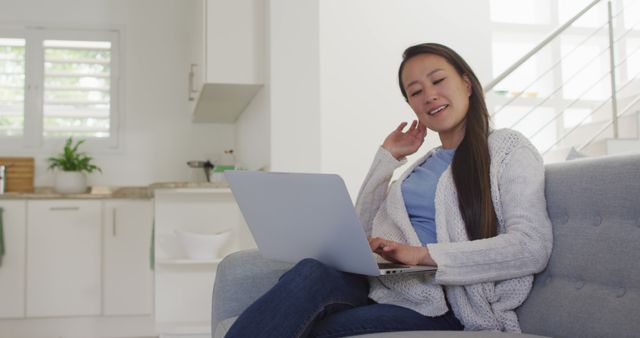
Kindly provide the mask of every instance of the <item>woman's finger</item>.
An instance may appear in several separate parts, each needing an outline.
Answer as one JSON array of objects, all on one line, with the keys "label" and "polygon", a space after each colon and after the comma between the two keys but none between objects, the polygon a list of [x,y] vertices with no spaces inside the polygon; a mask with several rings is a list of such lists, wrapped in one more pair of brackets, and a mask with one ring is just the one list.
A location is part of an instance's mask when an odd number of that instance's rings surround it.
[{"label": "woman's finger", "polygon": [[375,250],[379,250],[383,248],[381,247],[382,241],[382,239],[375,237],[374,238],[370,238],[369,243],[371,249],[375,251]]},{"label": "woman's finger", "polygon": [[384,245],[383,249],[385,252],[389,252],[395,250],[398,246],[398,244],[394,242],[389,242]]},{"label": "woman's finger", "polygon": [[396,131],[402,132],[405,127],[408,123],[406,122],[402,122],[396,129]]}]

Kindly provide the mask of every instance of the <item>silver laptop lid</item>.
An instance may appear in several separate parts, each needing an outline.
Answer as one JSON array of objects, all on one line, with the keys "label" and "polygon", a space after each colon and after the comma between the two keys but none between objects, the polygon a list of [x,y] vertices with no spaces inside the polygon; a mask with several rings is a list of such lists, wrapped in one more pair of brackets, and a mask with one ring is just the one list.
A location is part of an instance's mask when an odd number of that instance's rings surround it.
[{"label": "silver laptop lid", "polygon": [[343,271],[373,276],[379,275],[379,270],[343,180],[338,175],[328,174],[281,173],[240,171],[227,171],[224,175],[229,184],[246,221],[263,256],[277,260],[295,263],[305,258],[313,258]]}]

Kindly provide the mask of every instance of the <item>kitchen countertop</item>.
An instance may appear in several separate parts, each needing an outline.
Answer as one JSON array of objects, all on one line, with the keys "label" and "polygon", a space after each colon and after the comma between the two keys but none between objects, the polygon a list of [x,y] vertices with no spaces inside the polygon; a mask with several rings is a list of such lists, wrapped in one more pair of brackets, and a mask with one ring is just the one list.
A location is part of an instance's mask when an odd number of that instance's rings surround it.
[{"label": "kitchen countertop", "polygon": [[15,199],[149,199],[153,198],[155,189],[182,189],[186,188],[191,189],[206,188],[204,189],[221,188],[228,188],[227,182],[159,182],[144,186],[124,186],[120,187],[112,186],[96,186],[90,187],[88,192],[79,194],[61,194],[54,191],[53,187],[36,187],[34,193],[6,192],[0,195],[0,200]]},{"label": "kitchen countertop", "polygon": [[184,182],[164,182],[154,183],[149,185],[149,189],[155,190],[156,189],[173,189],[196,188],[205,188],[209,189],[224,188],[229,188],[227,181],[205,182]]}]

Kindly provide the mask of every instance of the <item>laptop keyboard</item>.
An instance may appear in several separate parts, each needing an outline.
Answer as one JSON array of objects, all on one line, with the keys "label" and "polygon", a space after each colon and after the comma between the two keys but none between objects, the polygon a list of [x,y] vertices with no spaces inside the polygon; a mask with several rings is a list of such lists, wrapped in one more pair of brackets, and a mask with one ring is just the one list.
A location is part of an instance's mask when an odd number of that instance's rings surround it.
[{"label": "laptop keyboard", "polygon": [[408,268],[409,266],[401,264],[391,263],[378,263],[378,267],[381,269],[395,269],[404,268]]}]

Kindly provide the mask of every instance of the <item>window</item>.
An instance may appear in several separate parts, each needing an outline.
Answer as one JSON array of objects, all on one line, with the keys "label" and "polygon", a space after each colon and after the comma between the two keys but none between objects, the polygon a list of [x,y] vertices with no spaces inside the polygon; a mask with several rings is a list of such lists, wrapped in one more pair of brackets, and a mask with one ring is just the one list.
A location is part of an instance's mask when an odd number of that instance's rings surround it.
[{"label": "window", "polygon": [[109,120],[110,114],[111,42],[71,41],[45,40],[43,44],[44,48],[44,63],[43,136],[59,136],[76,135],[86,137],[108,137],[110,132]]},{"label": "window", "polygon": [[25,54],[25,39],[0,39],[0,136],[21,136],[23,132],[24,120]]},{"label": "window", "polygon": [[5,144],[8,140],[32,146],[44,145],[49,141],[62,139],[70,136],[83,138],[89,142],[113,147],[117,144],[116,125],[118,113],[118,33],[114,31],[76,31],[36,28],[0,30],[0,136]]}]

